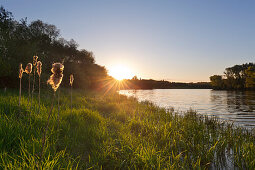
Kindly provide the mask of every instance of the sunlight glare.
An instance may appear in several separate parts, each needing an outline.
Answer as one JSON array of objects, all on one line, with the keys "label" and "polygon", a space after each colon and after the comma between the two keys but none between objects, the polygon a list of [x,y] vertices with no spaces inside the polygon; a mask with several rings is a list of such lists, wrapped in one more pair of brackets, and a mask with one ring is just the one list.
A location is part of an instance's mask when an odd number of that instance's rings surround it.
[{"label": "sunlight glare", "polygon": [[109,75],[118,80],[129,79],[130,79],[134,76],[133,75],[130,69],[122,65],[118,65],[111,67],[109,70]]}]

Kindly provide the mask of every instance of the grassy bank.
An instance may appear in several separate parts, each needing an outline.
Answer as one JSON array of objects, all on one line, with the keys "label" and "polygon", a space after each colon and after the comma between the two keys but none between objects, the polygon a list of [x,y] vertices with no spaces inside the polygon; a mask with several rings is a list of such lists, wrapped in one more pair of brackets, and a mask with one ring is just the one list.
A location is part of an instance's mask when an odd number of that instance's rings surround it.
[{"label": "grassy bank", "polygon": [[0,91],[0,168],[20,168],[73,168],[84,169],[88,168],[97,169],[130,169],[139,169],[146,168],[146,169],[197,168],[224,167],[255,168],[255,143],[254,136],[251,131],[247,131],[240,128],[235,128],[231,125],[222,123],[214,118],[202,117],[191,111],[189,111],[183,115],[178,114],[171,110],[165,110],[147,102],[140,103],[136,100],[132,98],[128,99],[115,93],[104,95],[102,93],[88,92],[77,90],[73,91],[73,109],[71,114],[70,107],[70,97],[69,90],[65,90],[61,89],[60,98],[60,123],[58,128],[57,121],[57,116],[58,108],[56,103],[54,106],[48,133],[45,152],[42,161],[40,158],[42,138],[50,106],[53,98],[51,92],[45,90],[42,94],[41,104],[41,111],[38,115],[37,97],[35,106],[30,114],[27,96],[23,96],[21,100],[21,110],[18,106],[18,91]]}]

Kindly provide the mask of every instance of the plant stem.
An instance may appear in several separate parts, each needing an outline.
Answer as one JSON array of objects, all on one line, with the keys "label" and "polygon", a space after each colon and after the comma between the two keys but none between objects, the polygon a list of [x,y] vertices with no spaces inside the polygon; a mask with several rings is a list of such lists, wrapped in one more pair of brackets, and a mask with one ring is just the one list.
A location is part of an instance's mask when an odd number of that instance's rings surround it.
[{"label": "plant stem", "polygon": [[33,81],[32,94],[31,100],[30,113],[30,115],[32,110],[33,96],[34,91],[35,77],[35,67],[34,69],[34,74]]},{"label": "plant stem", "polygon": [[42,147],[41,156],[41,160],[42,160],[44,152],[45,145],[47,134],[49,123],[50,118],[52,113],[53,107],[55,96],[55,91],[54,93],[54,97],[53,95],[52,103],[49,113],[47,122],[44,133],[42,141]]},{"label": "plant stem", "polygon": [[39,78],[39,88],[38,99],[39,97],[38,101],[39,109],[38,113],[40,114],[40,75]]},{"label": "plant stem", "polygon": [[71,115],[72,113],[72,84],[71,86]]},{"label": "plant stem", "polygon": [[28,100],[28,105],[29,107],[30,99],[30,73],[29,76],[29,86],[28,93],[29,95]]},{"label": "plant stem", "polygon": [[21,77],[20,79],[20,83],[19,96],[19,108],[21,104]]},{"label": "plant stem", "polygon": [[59,123],[60,115],[60,111],[59,98],[60,94],[60,90],[59,88],[58,95],[58,111],[57,122],[57,126],[59,129]]}]

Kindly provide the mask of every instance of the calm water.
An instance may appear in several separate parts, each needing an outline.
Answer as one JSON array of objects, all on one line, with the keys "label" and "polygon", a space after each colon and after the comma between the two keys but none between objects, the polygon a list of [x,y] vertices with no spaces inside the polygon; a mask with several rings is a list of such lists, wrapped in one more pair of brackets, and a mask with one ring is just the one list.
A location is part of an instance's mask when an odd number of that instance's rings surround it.
[{"label": "calm water", "polygon": [[135,97],[140,101],[148,100],[154,103],[159,106],[167,108],[171,108],[173,107],[175,111],[182,111],[184,112],[190,109],[196,110],[200,114],[214,115],[222,119],[233,121],[235,124],[247,127],[251,127],[255,126],[255,92],[249,91],[240,92],[230,91],[218,91],[207,89],[156,89],[152,90],[122,90],[118,93]]}]

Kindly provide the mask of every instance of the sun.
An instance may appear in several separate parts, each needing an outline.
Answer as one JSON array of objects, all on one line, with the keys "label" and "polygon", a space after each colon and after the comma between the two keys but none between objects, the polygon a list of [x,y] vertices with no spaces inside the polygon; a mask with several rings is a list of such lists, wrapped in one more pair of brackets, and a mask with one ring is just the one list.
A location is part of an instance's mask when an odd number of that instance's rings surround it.
[{"label": "sun", "polygon": [[131,70],[127,67],[123,65],[116,65],[109,68],[109,75],[118,80],[129,79],[131,79],[133,76],[133,74]]}]

